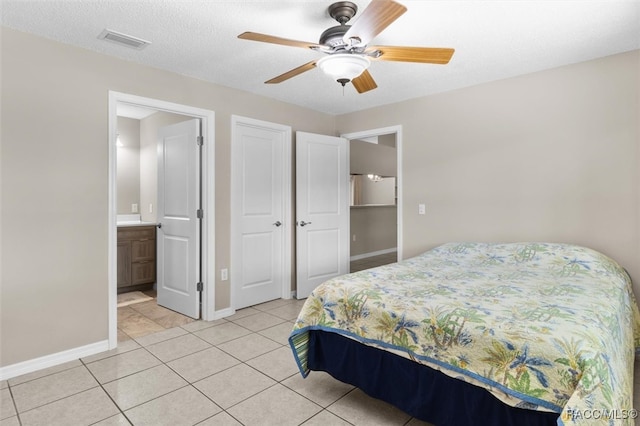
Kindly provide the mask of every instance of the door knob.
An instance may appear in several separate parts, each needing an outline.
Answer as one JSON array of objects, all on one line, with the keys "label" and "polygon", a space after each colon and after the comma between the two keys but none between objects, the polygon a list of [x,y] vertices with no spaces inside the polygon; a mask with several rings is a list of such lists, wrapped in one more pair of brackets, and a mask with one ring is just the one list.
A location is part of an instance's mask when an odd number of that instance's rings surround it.
[{"label": "door knob", "polygon": [[309,225],[312,223],[310,222],[300,221],[299,224],[302,227],[307,226],[305,225]]},{"label": "door knob", "polygon": [[281,226],[282,224],[280,221],[276,221],[276,222],[272,224],[275,225],[277,227]]}]

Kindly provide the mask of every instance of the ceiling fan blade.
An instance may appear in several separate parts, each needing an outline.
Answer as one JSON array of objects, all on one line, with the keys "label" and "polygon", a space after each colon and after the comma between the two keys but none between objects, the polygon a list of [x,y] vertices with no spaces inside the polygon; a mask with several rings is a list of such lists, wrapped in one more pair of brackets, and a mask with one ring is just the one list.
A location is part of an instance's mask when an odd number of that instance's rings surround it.
[{"label": "ceiling fan blade", "polygon": [[345,35],[343,39],[347,41],[352,38],[356,38],[360,40],[357,44],[366,45],[376,36],[403,14],[408,8],[392,0],[373,0],[369,5],[355,21]]},{"label": "ceiling fan blade", "polygon": [[316,67],[316,61],[312,61],[298,67],[284,73],[265,82],[265,84],[275,84],[280,83],[289,79],[312,69]]},{"label": "ceiling fan blade", "polygon": [[365,70],[361,75],[353,79],[352,82],[353,85],[358,92],[359,93],[363,93],[372,90],[378,87],[368,70]]},{"label": "ceiling fan blade", "polygon": [[438,48],[418,47],[396,46],[370,46],[365,52],[369,54],[376,51],[381,52],[379,56],[372,55],[371,59],[386,61],[413,62],[439,64],[447,64],[450,60],[455,50],[451,48]]},{"label": "ceiling fan blade", "polygon": [[313,43],[289,39],[268,35],[259,33],[251,32],[245,32],[237,36],[241,39],[256,41],[274,44],[284,45],[289,46],[312,49],[321,47],[317,43]]}]

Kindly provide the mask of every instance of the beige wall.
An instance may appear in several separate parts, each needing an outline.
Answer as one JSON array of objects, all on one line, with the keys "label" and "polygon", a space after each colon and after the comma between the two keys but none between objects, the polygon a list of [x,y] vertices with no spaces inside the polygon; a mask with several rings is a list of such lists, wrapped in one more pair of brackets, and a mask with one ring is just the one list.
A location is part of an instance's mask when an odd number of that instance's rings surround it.
[{"label": "beige wall", "polygon": [[[636,51],[600,59],[346,115],[337,117],[339,133],[346,133],[401,124],[403,128],[403,255],[409,257],[447,241],[560,241],[590,246],[618,260],[635,278],[635,293],[640,296],[639,153],[640,51]],[[418,203],[426,203],[426,215],[418,215]]]},{"label": "beige wall", "polygon": [[[391,146],[370,143],[359,140],[352,140],[350,143],[350,173],[355,174],[377,174],[383,176],[397,176],[396,150],[395,145]],[[392,135],[394,141],[395,143],[395,135]]]},{"label": "beige wall", "polygon": [[117,146],[117,214],[137,214],[132,209],[132,204],[138,204],[138,212],[140,209],[140,152],[140,124],[139,120],[122,117],[118,117],[117,121],[118,135],[118,139],[122,146]]},{"label": "beige wall", "polygon": [[[350,211],[350,232],[352,236],[350,246],[350,256],[356,256],[371,253],[378,251],[392,249],[397,247],[397,210],[396,206],[372,206],[368,207],[352,207]],[[355,241],[352,240],[355,234]]]},{"label": "beige wall", "polygon": [[[292,126],[293,129],[335,135],[335,117],[262,97],[110,57],[2,27],[1,120],[1,249],[2,256],[0,318],[0,367],[106,340],[108,336],[108,255],[108,94],[110,90],[213,110],[216,116],[216,267],[229,268],[230,180],[230,115],[235,114]],[[229,281],[216,282],[216,309],[229,306]]]}]

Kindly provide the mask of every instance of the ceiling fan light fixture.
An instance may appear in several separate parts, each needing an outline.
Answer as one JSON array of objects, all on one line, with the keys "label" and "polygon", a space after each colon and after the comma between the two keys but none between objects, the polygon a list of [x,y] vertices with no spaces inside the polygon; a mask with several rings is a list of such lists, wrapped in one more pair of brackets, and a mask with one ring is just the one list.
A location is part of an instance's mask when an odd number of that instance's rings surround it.
[{"label": "ceiling fan light fixture", "polygon": [[323,72],[337,81],[342,80],[346,80],[350,81],[362,74],[370,65],[370,60],[364,56],[353,54],[334,54],[320,59],[316,64]]}]

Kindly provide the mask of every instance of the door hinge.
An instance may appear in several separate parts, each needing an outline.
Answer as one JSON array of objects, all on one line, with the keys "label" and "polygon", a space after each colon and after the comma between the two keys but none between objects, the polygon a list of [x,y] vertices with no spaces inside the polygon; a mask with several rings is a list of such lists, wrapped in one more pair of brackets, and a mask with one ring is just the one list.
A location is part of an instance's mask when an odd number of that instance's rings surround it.
[{"label": "door hinge", "polygon": [[197,141],[197,145],[199,146],[203,146],[204,142],[204,140],[203,136],[198,136],[196,137]]},{"label": "door hinge", "polygon": [[202,209],[198,209],[196,213],[197,214],[197,218],[199,219],[203,219],[203,211]]},{"label": "door hinge", "polygon": [[196,290],[201,292],[202,290],[203,292],[203,283],[198,281]]}]

